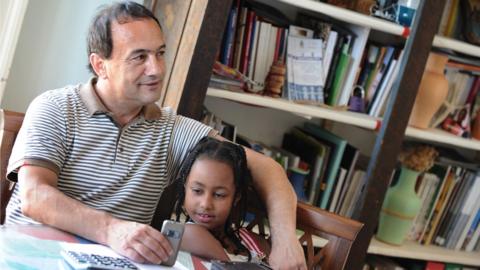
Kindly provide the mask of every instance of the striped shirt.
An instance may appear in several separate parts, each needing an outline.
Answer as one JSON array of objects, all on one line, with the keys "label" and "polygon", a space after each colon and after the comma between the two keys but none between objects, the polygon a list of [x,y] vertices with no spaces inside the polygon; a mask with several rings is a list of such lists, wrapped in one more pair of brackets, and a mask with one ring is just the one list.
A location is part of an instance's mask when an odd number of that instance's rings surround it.
[{"label": "striped shirt", "polygon": [[[203,137],[214,132],[211,128],[194,120],[177,115],[168,108],[161,109],[155,104],[145,106],[139,116],[123,127],[119,127],[94,91],[95,77],[86,84],[47,91],[36,98],[30,105],[12,151],[7,170],[7,178],[16,182],[18,170],[22,165],[31,165],[45,167],[55,172],[58,176],[57,188],[67,195],[93,208],[105,211],[121,219],[145,223],[150,223],[161,194],[166,185],[174,178],[183,159],[191,148]],[[36,222],[22,214],[20,208],[21,202],[18,183],[7,207],[6,224],[17,223],[27,224]]]}]

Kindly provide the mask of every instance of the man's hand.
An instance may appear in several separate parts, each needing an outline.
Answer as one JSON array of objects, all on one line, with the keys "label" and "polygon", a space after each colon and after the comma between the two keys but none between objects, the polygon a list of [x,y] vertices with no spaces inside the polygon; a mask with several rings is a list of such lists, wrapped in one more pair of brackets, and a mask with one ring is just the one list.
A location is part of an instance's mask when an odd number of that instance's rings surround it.
[{"label": "man's hand", "polygon": [[129,258],[138,263],[148,263],[159,264],[162,262],[167,260],[169,255],[173,253],[170,243],[163,235],[163,234],[152,227],[144,224],[133,222],[116,220],[109,225],[107,237],[107,245],[120,254]]},{"label": "man's hand", "polygon": [[285,238],[279,239],[273,244],[271,253],[269,257],[269,264],[272,268],[276,270],[291,269],[300,269],[305,270],[307,269],[305,259],[304,253],[299,241],[296,237],[290,237],[289,239]]}]

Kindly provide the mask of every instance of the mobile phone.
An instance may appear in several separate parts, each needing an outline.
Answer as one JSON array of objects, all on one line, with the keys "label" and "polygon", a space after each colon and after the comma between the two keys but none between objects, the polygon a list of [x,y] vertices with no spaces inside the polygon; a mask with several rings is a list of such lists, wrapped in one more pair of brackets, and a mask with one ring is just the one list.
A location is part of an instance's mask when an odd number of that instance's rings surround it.
[{"label": "mobile phone", "polygon": [[184,231],[184,224],[179,222],[177,222],[170,220],[165,220],[162,225],[161,233],[168,239],[174,252],[172,254],[168,259],[167,261],[160,263],[163,265],[170,266],[174,265],[177,257]]}]

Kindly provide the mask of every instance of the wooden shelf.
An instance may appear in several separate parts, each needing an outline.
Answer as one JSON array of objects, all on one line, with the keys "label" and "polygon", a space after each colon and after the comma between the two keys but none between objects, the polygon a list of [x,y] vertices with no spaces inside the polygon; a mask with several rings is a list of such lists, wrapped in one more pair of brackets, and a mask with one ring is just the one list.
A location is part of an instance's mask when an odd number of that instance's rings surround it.
[{"label": "wooden shelf", "polygon": [[468,149],[476,150],[480,150],[480,141],[473,139],[468,139],[453,135],[443,130],[437,129],[428,129],[424,130],[416,128],[411,127],[407,127],[406,134],[408,137],[420,139],[424,141],[436,142],[440,143]]},{"label": "wooden shelf", "polygon": [[217,89],[212,88],[208,88],[207,93],[208,96],[220,98],[233,101],[285,111],[304,116],[307,116],[331,120],[373,130],[377,128],[380,120],[376,118],[363,114],[346,111],[335,110],[330,108],[308,105],[294,103],[284,99],[261,96],[253,94],[241,93]]},{"label": "wooden shelf", "polygon": [[374,238],[373,237],[367,252],[370,254],[374,254],[394,257],[415,259],[420,260],[425,260],[445,262],[462,264],[465,265],[480,266],[480,252],[473,252],[457,251],[436,246],[430,245],[431,246],[426,246],[413,242],[407,242],[401,246],[394,246],[381,242]]},{"label": "wooden shelf", "polygon": [[474,56],[476,57],[480,57],[480,47],[461,41],[441,36],[437,35],[436,35],[433,42],[433,46],[436,47],[441,48],[448,49],[468,55]]},{"label": "wooden shelf", "polygon": [[[209,88],[207,92],[207,96],[215,97],[247,104],[252,105],[265,107],[285,111],[304,116],[330,120],[372,130],[378,129],[381,119],[373,117],[363,114],[345,111],[335,110],[331,108],[307,105],[294,103],[283,99],[266,97],[253,94],[231,92],[231,91]],[[406,132],[406,136],[424,141],[428,141],[479,151],[480,149],[480,141],[473,139],[467,139],[459,137],[442,130],[436,129],[430,129],[424,130],[411,127],[407,127]]]},{"label": "wooden shelf", "polygon": [[317,1],[307,0],[276,0],[290,6],[294,6],[319,13],[327,15],[332,18],[352,24],[363,26],[383,32],[392,34],[400,36],[408,35],[409,31],[408,29],[398,24],[385,20],[377,18],[360,13],[350,10]]}]

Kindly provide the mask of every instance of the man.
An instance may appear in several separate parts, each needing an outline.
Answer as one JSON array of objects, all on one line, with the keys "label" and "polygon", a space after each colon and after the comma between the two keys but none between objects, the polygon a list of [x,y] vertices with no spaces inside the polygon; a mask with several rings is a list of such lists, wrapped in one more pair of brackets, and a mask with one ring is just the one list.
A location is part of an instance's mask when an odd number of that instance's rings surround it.
[{"label": "man", "polygon": [[[142,6],[133,2],[112,4],[100,10],[92,22],[88,36],[88,48],[90,68],[96,75],[87,84],[48,91],[36,98],[30,105],[12,153],[8,169],[8,178],[18,182],[7,209],[7,223],[41,223],[50,225],[111,247],[119,253],[139,262],[161,263],[172,250],[165,237],[149,225],[162,191],[175,174],[183,158],[191,147],[204,135],[218,136],[215,131],[191,119],[175,115],[171,110],[158,108],[154,103],[160,98],[165,72],[164,54],[166,48],[160,25],[152,13]],[[272,243],[271,264],[275,269],[306,269],[302,250],[295,236],[295,214],[296,198],[281,167],[270,159],[247,149],[248,164],[254,178],[255,185],[266,204],[272,226]]]}]

